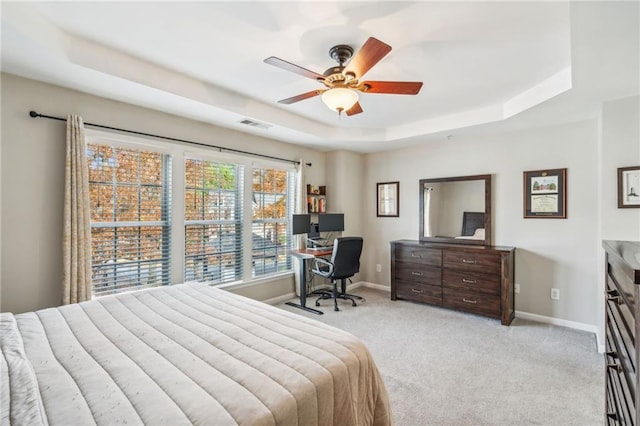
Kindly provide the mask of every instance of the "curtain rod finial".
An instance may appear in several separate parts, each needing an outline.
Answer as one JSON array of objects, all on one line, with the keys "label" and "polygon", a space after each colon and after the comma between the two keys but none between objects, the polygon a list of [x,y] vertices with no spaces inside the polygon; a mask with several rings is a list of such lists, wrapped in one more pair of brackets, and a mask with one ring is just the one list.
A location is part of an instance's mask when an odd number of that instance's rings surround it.
[{"label": "curtain rod finial", "polygon": [[40,115],[36,112],[32,110],[29,113],[29,115],[33,118],[35,118],[39,116]]}]

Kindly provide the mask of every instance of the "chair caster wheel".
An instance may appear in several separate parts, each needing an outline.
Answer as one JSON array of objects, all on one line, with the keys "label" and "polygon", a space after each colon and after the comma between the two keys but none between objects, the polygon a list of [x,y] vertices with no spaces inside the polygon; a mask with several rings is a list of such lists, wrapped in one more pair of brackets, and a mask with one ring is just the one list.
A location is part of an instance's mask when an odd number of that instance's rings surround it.
[{"label": "chair caster wheel", "polygon": [[315,306],[318,307],[320,306],[319,302],[315,302]]},{"label": "chair caster wheel", "polygon": [[352,303],[352,306],[355,307],[358,305],[356,303]]},{"label": "chair caster wheel", "polygon": [[334,308],[335,311],[339,311],[339,308],[335,307],[337,308]]}]

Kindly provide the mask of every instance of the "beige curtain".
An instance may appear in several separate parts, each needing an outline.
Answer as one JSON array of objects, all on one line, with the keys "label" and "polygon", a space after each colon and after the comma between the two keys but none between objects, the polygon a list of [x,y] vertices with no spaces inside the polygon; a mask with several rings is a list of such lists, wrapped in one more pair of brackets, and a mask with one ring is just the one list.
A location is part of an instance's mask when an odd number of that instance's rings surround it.
[{"label": "beige curtain", "polygon": [[76,303],[91,299],[91,245],[88,170],[83,119],[76,115],[68,115],[67,121],[64,214],[63,249],[63,267],[62,300],[63,304]]}]

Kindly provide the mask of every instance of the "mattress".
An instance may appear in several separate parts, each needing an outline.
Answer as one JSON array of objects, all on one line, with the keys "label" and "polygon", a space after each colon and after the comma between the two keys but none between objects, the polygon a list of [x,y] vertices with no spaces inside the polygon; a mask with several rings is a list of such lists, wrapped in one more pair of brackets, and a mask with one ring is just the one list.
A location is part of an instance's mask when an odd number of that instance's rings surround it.
[{"label": "mattress", "polygon": [[391,423],[387,392],[372,357],[363,343],[351,334],[313,320],[203,284],[181,284],[104,297],[87,302],[15,315],[3,312],[1,320],[1,425],[30,425],[148,424],[157,425],[212,424],[219,425],[387,425]]}]

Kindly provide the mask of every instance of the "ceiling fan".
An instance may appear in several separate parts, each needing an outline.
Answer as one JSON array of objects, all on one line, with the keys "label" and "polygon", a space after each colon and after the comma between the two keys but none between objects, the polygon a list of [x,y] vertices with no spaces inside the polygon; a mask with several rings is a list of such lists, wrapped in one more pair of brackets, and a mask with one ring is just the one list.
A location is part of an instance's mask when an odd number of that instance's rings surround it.
[{"label": "ceiling fan", "polygon": [[368,81],[359,80],[377,63],[392,50],[391,46],[371,36],[355,55],[352,47],[347,45],[338,45],[331,48],[329,54],[340,65],[328,68],[322,75],[279,58],[272,56],[264,60],[265,63],[296,73],[323,83],[327,87],[277,101],[283,104],[290,104],[320,95],[324,103],[331,109],[337,111],[339,115],[344,111],[349,116],[363,112],[359,99],[358,92],[380,94],[395,94],[414,95],[418,94],[423,84],[422,82]]}]

